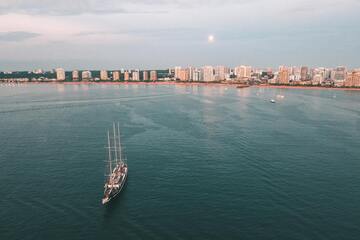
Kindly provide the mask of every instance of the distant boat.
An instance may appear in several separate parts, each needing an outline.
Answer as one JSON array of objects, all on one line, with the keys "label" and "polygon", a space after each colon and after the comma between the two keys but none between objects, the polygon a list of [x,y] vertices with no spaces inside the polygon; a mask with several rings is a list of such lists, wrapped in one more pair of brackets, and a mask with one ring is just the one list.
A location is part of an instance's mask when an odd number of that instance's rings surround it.
[{"label": "distant boat", "polygon": [[124,160],[122,151],[120,135],[119,124],[117,124],[117,130],[114,122],[113,127],[113,136],[110,136],[109,130],[107,134],[108,136],[108,162],[109,166],[108,167],[109,171],[106,176],[107,178],[104,187],[104,194],[102,200],[103,205],[109,202],[118,195],[121,191],[125,183],[127,178],[128,168],[127,164]]},{"label": "distant boat", "polygon": [[271,99],[270,101],[271,103],[275,103],[277,102],[273,99]]}]

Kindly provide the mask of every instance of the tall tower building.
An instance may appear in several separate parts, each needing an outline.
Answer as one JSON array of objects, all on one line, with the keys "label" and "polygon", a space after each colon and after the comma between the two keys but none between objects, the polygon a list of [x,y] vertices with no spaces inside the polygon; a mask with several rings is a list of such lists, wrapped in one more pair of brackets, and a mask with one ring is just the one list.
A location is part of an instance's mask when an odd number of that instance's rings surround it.
[{"label": "tall tower building", "polygon": [[312,84],[315,85],[321,84],[324,80],[324,78],[322,74],[314,74],[314,76],[312,78]]},{"label": "tall tower building", "polygon": [[224,66],[216,66],[215,69],[215,80],[220,81],[226,80],[226,76],[230,73],[230,69]]},{"label": "tall tower building", "polygon": [[287,67],[283,65],[279,66],[279,72],[284,71],[282,70],[287,69]]},{"label": "tall tower building", "polygon": [[62,68],[58,68],[54,71],[56,71],[56,77],[57,81],[65,81],[66,77],[65,76],[65,70]]},{"label": "tall tower building", "polygon": [[203,69],[203,81],[208,82],[210,82],[214,81],[214,68],[211,66],[204,66]]},{"label": "tall tower building", "polygon": [[82,81],[88,81],[92,79],[92,75],[90,71],[83,71],[82,74]]},{"label": "tall tower building", "polygon": [[129,71],[125,71],[124,74],[124,79],[125,81],[129,81],[130,79],[130,75]]},{"label": "tall tower building", "polygon": [[78,70],[74,70],[72,73],[72,80],[74,81],[78,81],[79,79],[79,71]]},{"label": "tall tower building", "polygon": [[180,72],[182,68],[179,66],[178,66],[174,68],[174,74],[175,80],[178,79],[180,79]]},{"label": "tall tower building", "polygon": [[346,68],[342,66],[340,66],[335,69],[334,80],[338,81],[342,81],[345,80],[346,76]]},{"label": "tall tower building", "polygon": [[252,67],[250,66],[246,66],[242,65],[235,68],[235,75],[236,75],[238,79],[248,78],[252,77],[251,76]]},{"label": "tall tower building", "polygon": [[354,72],[348,73],[345,82],[344,86],[345,85],[347,87],[360,87],[360,72],[356,71],[352,71]]},{"label": "tall tower building", "polygon": [[331,79],[331,71],[332,73],[331,69],[327,69],[329,68],[325,69],[325,73],[324,78],[326,80]]},{"label": "tall tower building", "polygon": [[308,73],[309,71],[308,67],[304,66],[302,66],[300,70],[300,79],[301,81],[305,81],[308,80]]},{"label": "tall tower building", "polygon": [[190,67],[192,66],[188,67],[189,75],[189,80],[192,81],[194,80],[194,71],[195,71],[194,67]]},{"label": "tall tower building", "polygon": [[203,70],[201,69],[195,69],[194,72],[193,77],[193,81],[203,81]]},{"label": "tall tower building", "polygon": [[139,70],[137,70],[133,72],[132,75],[132,80],[135,81],[140,81],[140,74]]},{"label": "tall tower building", "polygon": [[282,68],[282,69],[279,73],[279,83],[282,84],[289,84],[289,70],[286,68]]},{"label": "tall tower building", "polygon": [[113,71],[113,80],[115,81],[119,81],[120,79],[120,72],[118,71]]},{"label": "tall tower building", "polygon": [[157,71],[154,70],[150,72],[150,80],[153,81],[157,81],[158,80]]},{"label": "tall tower building", "polygon": [[147,71],[143,71],[143,81],[148,81],[149,79],[149,72]]},{"label": "tall tower building", "polygon": [[322,67],[318,68],[315,68],[313,71],[313,75],[311,79],[312,79],[313,84],[321,84],[326,78],[326,69]]},{"label": "tall tower building", "polygon": [[179,73],[178,79],[181,81],[189,81],[190,79],[189,69],[181,69]]},{"label": "tall tower building", "polygon": [[104,81],[108,80],[108,72],[105,70],[101,70],[100,73],[100,80],[104,80]]}]

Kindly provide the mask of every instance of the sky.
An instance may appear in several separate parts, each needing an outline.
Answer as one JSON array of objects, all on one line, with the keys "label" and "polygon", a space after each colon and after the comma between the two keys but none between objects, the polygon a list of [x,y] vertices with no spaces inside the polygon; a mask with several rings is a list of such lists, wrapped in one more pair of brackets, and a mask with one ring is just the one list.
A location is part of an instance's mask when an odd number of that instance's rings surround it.
[{"label": "sky", "polygon": [[119,69],[123,68],[160,69],[176,66],[226,65],[231,67],[239,65],[250,65],[256,67],[275,67],[279,65],[294,66],[298,65],[333,67],[341,64],[351,68],[360,67],[360,0],[60,0],[0,0],[0,70],[4,71],[62,68],[68,69]]}]

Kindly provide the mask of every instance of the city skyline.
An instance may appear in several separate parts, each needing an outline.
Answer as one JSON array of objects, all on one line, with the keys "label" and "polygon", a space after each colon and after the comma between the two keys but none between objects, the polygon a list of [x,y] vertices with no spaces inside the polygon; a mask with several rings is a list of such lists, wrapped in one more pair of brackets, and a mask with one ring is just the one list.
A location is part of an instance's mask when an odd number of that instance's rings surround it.
[{"label": "city skyline", "polygon": [[13,1],[5,0],[0,2],[0,69],[4,71],[29,70],[37,68],[51,69],[61,66],[67,69],[101,69],[108,68],[117,69],[121,66],[125,68],[163,69],[169,66],[186,65],[224,65],[235,66],[240,62],[257,67],[266,66],[274,68],[284,63],[291,65],[332,66],[346,65],[350,68],[358,67],[358,53],[360,49],[360,43],[354,40],[360,38],[360,32],[357,26],[360,18],[356,11],[360,5],[360,1],[355,0],[337,1],[316,1],[298,0],[285,3],[281,0],[233,1],[229,0],[221,1],[156,0],[152,1],[94,1],[84,0],[75,2],[66,0],[61,2],[33,0],[23,1]]},{"label": "city skyline", "polygon": [[15,72],[31,72],[36,73],[37,71],[44,72],[50,72],[55,71],[59,68],[63,69],[66,71],[106,71],[110,72],[115,71],[141,71],[164,70],[168,70],[172,69],[176,70],[176,68],[182,69],[189,68],[203,68],[209,66],[213,67],[215,72],[217,67],[225,67],[229,70],[236,72],[238,67],[249,67],[253,70],[267,70],[269,69],[275,72],[280,71],[282,67],[291,68],[301,67],[305,67],[309,69],[325,68],[326,69],[334,69],[339,67],[343,67],[350,71],[353,70],[359,71],[360,67],[360,63],[356,65],[350,66],[343,64],[329,66],[327,65],[314,65],[302,64],[304,65],[287,64],[283,63],[278,65],[272,66],[263,66],[249,65],[244,63],[240,64],[231,65],[221,64],[222,63],[213,65],[212,64],[204,65],[206,64],[198,65],[192,65],[188,64],[182,65],[165,65],[161,68],[140,68],[135,66],[133,67],[126,67],[122,66],[114,67],[93,68],[89,67],[78,68],[72,67],[65,67],[62,65],[58,65],[46,68],[39,66],[35,66],[34,68],[12,69],[1,69],[0,65],[0,72],[8,73]]},{"label": "city skyline", "polygon": [[133,81],[137,82],[144,81],[167,81],[219,83],[251,85],[267,84],[274,85],[293,85],[335,87],[360,87],[360,68],[351,69],[344,66],[338,66],[334,68],[299,66],[289,66],[281,65],[277,69],[267,68],[256,68],[246,65],[239,65],[233,68],[223,65],[214,66],[209,65],[201,67],[195,67],[191,66],[187,67],[176,66],[165,70],[128,69],[114,70],[105,69],[97,70],[84,70],[74,69],[68,72],[63,68],[57,68],[50,71],[45,71],[41,69],[37,69],[32,71],[8,72],[0,72],[0,81],[7,82],[42,82],[57,81],[61,82],[68,81],[83,81],[87,82],[92,81],[110,81],[123,82]]}]

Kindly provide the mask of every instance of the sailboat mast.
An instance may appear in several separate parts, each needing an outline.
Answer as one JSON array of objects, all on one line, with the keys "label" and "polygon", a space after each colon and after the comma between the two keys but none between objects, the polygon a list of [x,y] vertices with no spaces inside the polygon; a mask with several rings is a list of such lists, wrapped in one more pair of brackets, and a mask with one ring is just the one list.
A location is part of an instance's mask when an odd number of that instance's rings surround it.
[{"label": "sailboat mast", "polygon": [[109,131],[107,132],[108,140],[108,149],[109,153],[108,151],[109,155],[109,168],[110,170],[109,175],[111,175],[112,171],[112,166],[111,153],[110,142],[110,138]]},{"label": "sailboat mast", "polygon": [[118,140],[118,146],[119,156],[121,163],[123,162],[122,155],[121,141],[121,137],[120,132],[119,123],[117,123]]},{"label": "sailboat mast", "polygon": [[115,123],[113,123],[114,140],[114,146],[115,150],[114,148],[115,156],[115,161],[117,165],[118,163],[117,148],[116,135]]}]

